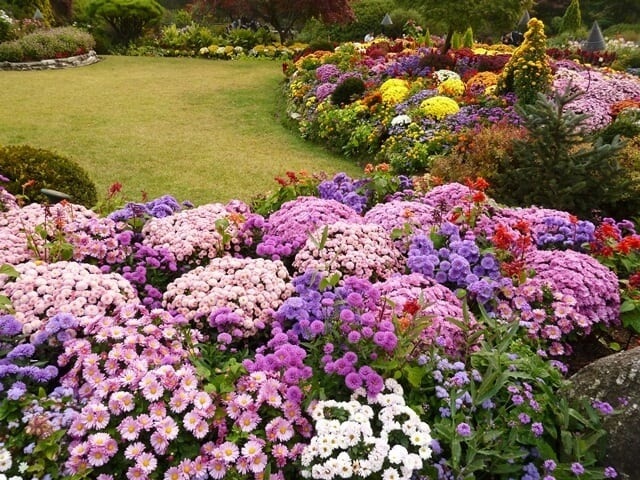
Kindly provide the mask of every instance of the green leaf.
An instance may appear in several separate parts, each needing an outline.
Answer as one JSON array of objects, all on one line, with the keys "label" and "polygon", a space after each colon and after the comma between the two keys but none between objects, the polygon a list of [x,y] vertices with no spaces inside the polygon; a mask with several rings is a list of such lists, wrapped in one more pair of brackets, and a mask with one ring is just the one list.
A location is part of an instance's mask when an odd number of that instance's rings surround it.
[{"label": "green leaf", "polygon": [[421,386],[422,380],[427,371],[426,369],[418,366],[413,367],[409,366],[405,366],[404,370],[407,380],[411,386],[417,389]]},{"label": "green leaf", "polygon": [[21,275],[19,273],[12,265],[8,264],[3,264],[1,265],[0,266],[0,274],[6,275],[10,277],[11,278],[17,278]]},{"label": "green leaf", "polygon": [[623,302],[620,307],[620,312],[623,313],[630,312],[636,309],[637,305],[635,301],[628,299]]}]

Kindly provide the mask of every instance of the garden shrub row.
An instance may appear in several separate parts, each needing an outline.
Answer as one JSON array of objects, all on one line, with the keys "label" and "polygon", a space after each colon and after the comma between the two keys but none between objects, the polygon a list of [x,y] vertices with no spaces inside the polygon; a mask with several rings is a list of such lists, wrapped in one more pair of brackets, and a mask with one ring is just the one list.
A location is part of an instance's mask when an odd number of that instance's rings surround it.
[{"label": "garden shrub row", "polygon": [[72,27],[61,27],[35,31],[16,40],[0,43],[0,61],[16,62],[35,61],[46,59],[63,58],[86,53],[94,48],[95,42],[91,34],[85,31]]}]

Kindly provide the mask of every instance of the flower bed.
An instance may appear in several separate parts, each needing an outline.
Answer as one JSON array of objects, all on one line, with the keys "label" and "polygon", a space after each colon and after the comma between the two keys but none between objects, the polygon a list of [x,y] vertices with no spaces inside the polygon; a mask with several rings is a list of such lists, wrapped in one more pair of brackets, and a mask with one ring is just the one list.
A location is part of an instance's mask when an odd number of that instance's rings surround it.
[{"label": "flower bed", "polygon": [[[517,126],[523,122],[515,107],[518,98],[501,84],[501,75],[521,68],[517,62],[508,71],[504,67],[512,57],[509,47],[502,45],[452,50],[443,55],[437,47],[427,47],[408,40],[377,39],[367,43],[344,44],[332,51],[313,52],[286,64],[288,113],[297,122],[300,135],[348,157],[389,164],[398,173],[414,174],[430,170],[434,158],[468,142],[483,128],[498,124]],[[552,92],[563,92],[570,82],[574,92],[583,92],[581,96],[566,107],[572,112],[590,114],[587,126],[590,133],[596,133],[614,120],[611,106],[617,102],[640,98],[640,83],[635,76],[606,68],[595,67],[568,59],[584,57],[585,52],[573,50],[559,51],[555,48],[543,63],[553,73]],[[348,77],[362,78],[366,87],[364,93],[354,93],[348,101],[336,102],[331,95]],[[536,81],[535,76],[525,82],[532,90],[528,102],[535,100]],[[525,57],[522,64],[531,69],[536,63]]]},{"label": "flower bed", "polygon": [[[194,208],[167,196],[145,204],[130,204],[105,218],[63,202],[53,209],[20,205],[5,192],[1,195],[0,236],[11,244],[0,277],[0,474],[13,477],[121,479],[244,478],[248,479],[341,478],[381,479],[474,478],[615,478],[615,469],[601,464],[595,442],[602,436],[597,413],[613,409],[596,398],[574,405],[574,423],[563,423],[568,407],[561,389],[571,346],[594,330],[622,324],[636,330],[639,238],[629,222],[591,224],[554,210],[504,208],[485,196],[483,181],[424,188],[425,178],[399,178],[378,167],[356,181],[344,175],[304,183],[305,195],[283,202],[282,190],[263,200],[273,212],[264,217],[240,201]],[[281,187],[291,193],[296,184]]]}]

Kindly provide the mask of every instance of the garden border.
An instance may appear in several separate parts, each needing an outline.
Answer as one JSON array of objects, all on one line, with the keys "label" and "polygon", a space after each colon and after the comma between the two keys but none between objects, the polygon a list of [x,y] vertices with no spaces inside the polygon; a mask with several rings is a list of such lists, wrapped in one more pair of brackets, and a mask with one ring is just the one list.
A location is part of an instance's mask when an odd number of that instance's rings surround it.
[{"label": "garden border", "polygon": [[0,62],[0,69],[5,71],[9,70],[22,71],[33,70],[31,71],[41,70],[58,69],[76,67],[90,65],[99,62],[100,59],[94,50],[92,50],[85,54],[70,57],[55,59],[48,59],[32,62]]}]

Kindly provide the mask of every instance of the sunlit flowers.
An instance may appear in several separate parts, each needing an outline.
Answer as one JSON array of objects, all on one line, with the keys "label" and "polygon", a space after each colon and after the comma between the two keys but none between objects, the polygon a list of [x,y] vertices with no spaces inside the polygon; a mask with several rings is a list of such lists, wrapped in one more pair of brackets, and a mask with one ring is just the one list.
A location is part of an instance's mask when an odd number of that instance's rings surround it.
[{"label": "sunlit flowers", "polygon": [[450,115],[457,113],[461,109],[455,100],[445,96],[440,95],[428,98],[422,101],[420,105],[420,109],[423,114],[436,120],[441,120]]}]

